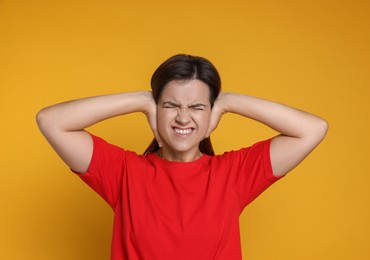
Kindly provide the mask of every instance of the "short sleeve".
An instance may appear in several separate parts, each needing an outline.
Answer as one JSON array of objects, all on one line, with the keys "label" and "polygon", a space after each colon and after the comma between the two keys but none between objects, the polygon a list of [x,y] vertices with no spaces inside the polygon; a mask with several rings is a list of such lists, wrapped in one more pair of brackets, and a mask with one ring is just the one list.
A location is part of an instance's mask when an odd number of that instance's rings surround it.
[{"label": "short sleeve", "polygon": [[271,139],[265,140],[265,141],[259,142],[248,148],[244,148],[234,153],[235,158],[232,167],[233,181],[235,190],[240,200],[242,209],[249,204],[270,186],[279,179],[273,175],[270,157],[270,147]]},{"label": "short sleeve", "polygon": [[77,174],[82,180],[96,192],[114,209],[120,192],[122,188],[122,180],[125,173],[125,159],[126,161],[125,151],[121,148],[111,144],[96,136],[91,135],[93,140],[93,152],[91,161],[87,172],[83,174]]}]

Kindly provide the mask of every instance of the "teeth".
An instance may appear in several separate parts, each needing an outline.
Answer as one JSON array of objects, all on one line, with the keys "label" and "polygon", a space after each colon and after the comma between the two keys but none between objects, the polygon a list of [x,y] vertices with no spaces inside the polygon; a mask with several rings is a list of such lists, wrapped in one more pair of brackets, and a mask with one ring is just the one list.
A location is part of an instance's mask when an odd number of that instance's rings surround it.
[{"label": "teeth", "polygon": [[180,129],[176,128],[174,129],[176,133],[181,134],[183,135],[188,134],[193,130],[189,129]]}]

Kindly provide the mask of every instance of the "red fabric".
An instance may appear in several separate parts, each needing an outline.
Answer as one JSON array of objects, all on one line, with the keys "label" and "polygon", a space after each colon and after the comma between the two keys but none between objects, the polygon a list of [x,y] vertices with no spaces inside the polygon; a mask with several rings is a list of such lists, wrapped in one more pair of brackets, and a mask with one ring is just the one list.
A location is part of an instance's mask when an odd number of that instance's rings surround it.
[{"label": "red fabric", "polygon": [[78,176],[108,202],[114,212],[114,221],[111,250],[111,259],[118,260],[124,259],[173,260],[221,259],[236,260],[241,259],[241,251],[239,227],[239,216],[243,209],[247,205],[273,183],[278,179],[273,176],[269,155],[270,140],[258,143],[249,148],[228,152],[222,155],[212,156],[203,155],[200,159],[188,163],[166,161],[154,154],[146,156],[139,155],[110,144],[93,135],[94,149],[92,160],[87,173]]}]

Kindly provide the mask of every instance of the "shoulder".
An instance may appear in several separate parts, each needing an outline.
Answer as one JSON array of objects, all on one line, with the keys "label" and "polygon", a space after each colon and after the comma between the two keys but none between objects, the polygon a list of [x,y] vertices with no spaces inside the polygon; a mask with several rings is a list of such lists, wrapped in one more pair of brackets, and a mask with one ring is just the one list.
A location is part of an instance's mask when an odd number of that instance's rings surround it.
[{"label": "shoulder", "polygon": [[251,157],[269,155],[270,146],[271,142],[271,138],[266,140],[260,141],[250,146],[241,148],[237,150],[232,150],[224,152],[223,154],[217,155],[215,157],[222,160],[238,160],[244,159],[247,157]]},{"label": "shoulder", "polygon": [[126,162],[141,160],[146,160],[145,156],[139,155],[135,152],[124,148],[118,145],[109,142],[102,138],[95,135],[91,134],[93,141],[93,161],[102,162],[114,163],[119,161]]}]

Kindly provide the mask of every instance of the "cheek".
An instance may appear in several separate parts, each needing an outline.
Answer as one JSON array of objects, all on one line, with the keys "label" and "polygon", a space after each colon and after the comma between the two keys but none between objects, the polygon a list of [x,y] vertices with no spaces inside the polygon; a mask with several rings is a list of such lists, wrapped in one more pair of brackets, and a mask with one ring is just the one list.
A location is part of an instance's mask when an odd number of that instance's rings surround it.
[{"label": "cheek", "polygon": [[207,131],[209,126],[210,120],[210,113],[206,113],[208,114],[205,114],[198,116],[196,120],[198,123],[198,127],[201,128],[206,131],[206,129]]}]

